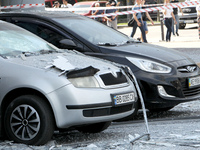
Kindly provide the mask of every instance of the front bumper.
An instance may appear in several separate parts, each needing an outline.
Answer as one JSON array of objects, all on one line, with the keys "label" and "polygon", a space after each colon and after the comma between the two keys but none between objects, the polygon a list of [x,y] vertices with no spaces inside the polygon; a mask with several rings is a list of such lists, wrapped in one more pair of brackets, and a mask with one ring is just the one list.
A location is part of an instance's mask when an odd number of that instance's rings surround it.
[{"label": "front bumper", "polygon": [[[119,88],[112,89],[88,88],[76,88],[72,85],[71,84],[49,94],[47,96],[53,109],[57,127],[60,128],[66,128],[87,124],[110,121],[123,118],[133,113],[135,109],[134,108],[135,104],[137,100],[137,96],[136,91],[132,83],[128,86]],[[112,94],[116,94],[127,93],[129,92],[134,92],[135,94],[135,102],[128,103],[119,107],[114,107],[112,102],[111,95]]]},{"label": "front bumper", "polygon": [[179,24],[184,24],[193,23],[197,23],[197,13],[190,13],[188,14],[184,13],[182,17],[182,14],[179,14]]},{"label": "front bumper", "polygon": [[[148,73],[141,71],[139,71],[135,73],[135,77],[136,76],[143,95],[144,100],[146,108],[149,109],[158,109],[174,107],[180,103],[186,102],[199,99],[200,97],[200,87],[188,88],[188,78],[190,77],[199,76],[199,74],[197,70],[196,73],[180,74],[182,73],[176,74],[178,75],[168,74],[162,75],[164,74],[158,74]],[[166,93],[171,96],[162,96],[158,90],[158,86],[162,86],[166,92]]]}]

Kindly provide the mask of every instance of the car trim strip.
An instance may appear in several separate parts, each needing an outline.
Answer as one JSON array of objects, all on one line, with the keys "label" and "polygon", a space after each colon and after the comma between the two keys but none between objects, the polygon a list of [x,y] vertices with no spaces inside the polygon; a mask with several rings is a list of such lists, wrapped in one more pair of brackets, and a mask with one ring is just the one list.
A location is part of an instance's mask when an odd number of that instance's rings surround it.
[{"label": "car trim strip", "polygon": [[81,109],[92,108],[99,107],[112,106],[112,102],[107,102],[109,103],[103,103],[93,104],[79,105],[66,105],[66,108],[69,109]]}]

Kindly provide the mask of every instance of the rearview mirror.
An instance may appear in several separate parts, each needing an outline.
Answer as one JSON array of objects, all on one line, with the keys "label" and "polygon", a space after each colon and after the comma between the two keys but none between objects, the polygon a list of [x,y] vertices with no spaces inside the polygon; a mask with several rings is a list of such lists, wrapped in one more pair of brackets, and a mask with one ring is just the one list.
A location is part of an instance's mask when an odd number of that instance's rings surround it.
[{"label": "rearview mirror", "polygon": [[73,49],[77,46],[76,45],[71,39],[63,39],[58,42],[61,44],[61,48],[64,49]]}]

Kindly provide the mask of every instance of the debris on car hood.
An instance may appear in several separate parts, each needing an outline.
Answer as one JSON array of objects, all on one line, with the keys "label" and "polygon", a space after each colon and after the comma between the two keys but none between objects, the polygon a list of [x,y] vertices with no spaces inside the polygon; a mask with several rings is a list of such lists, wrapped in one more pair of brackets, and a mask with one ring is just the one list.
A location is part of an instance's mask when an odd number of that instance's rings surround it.
[{"label": "debris on car hood", "polygon": [[38,55],[27,57],[25,58],[27,59],[22,59],[21,57],[17,58],[9,58],[8,61],[23,65],[30,66],[41,69],[45,69],[49,71],[59,72],[57,71],[60,70],[59,73],[60,75],[66,72],[66,71],[77,70],[89,67],[90,66],[92,66],[99,70],[100,74],[102,72],[111,72],[115,72],[121,70],[117,66],[110,62],[111,63],[108,63],[109,61],[91,57],[89,56],[76,54],[72,52],[66,52],[62,53],[56,53],[48,54]]}]

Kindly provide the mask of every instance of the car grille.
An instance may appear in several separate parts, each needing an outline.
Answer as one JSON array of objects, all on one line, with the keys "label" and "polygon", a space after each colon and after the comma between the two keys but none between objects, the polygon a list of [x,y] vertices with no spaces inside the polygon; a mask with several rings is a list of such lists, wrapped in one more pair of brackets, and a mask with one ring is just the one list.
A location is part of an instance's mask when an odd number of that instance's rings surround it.
[{"label": "car grille", "polygon": [[185,97],[189,97],[194,96],[200,94],[200,87],[189,88],[188,86],[188,82],[186,79],[182,81],[181,80],[182,90]]},{"label": "car grille", "polygon": [[133,109],[133,105],[135,104],[128,104],[130,105],[126,105],[115,107],[104,108],[96,109],[83,110],[83,116],[86,117],[92,117],[105,116],[117,114],[129,111]]},{"label": "car grille", "polygon": [[196,7],[184,7],[186,8],[182,8],[183,13],[196,13]]},{"label": "car grille", "polygon": [[197,65],[189,65],[187,66],[183,66],[178,68],[178,71],[182,73],[189,73],[193,72],[197,70]]},{"label": "car grille", "polygon": [[119,84],[126,83],[127,83],[127,80],[124,74],[120,72],[117,72],[117,77],[116,77],[111,73],[100,75],[100,76],[102,80],[106,86]]}]

